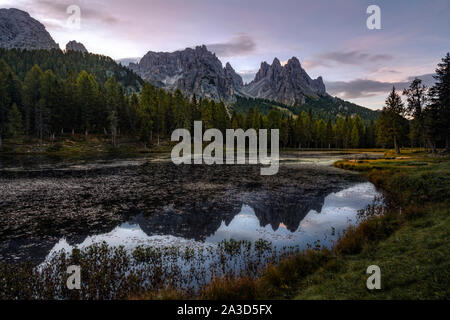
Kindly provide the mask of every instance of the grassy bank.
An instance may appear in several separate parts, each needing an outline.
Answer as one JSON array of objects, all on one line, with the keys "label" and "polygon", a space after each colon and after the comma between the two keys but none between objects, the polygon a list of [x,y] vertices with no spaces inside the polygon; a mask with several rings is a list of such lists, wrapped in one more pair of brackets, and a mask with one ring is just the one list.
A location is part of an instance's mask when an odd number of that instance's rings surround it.
[{"label": "grassy bank", "polygon": [[[363,222],[357,227],[348,229],[332,250],[321,249],[311,250],[284,260],[280,264],[268,266],[258,279],[218,279],[203,290],[199,298],[212,299],[239,299],[244,298],[261,299],[265,298],[290,299],[450,299],[450,200],[450,157],[442,156],[432,157],[422,153],[408,152],[396,157],[387,152],[386,159],[376,160],[350,160],[336,162],[335,166],[340,168],[359,171],[385,193],[387,207],[369,207],[363,214]],[[369,265],[378,265],[381,270],[381,290],[368,290],[366,286],[367,275],[366,270]]]},{"label": "grassy bank", "polygon": [[[353,161],[341,161],[335,164],[341,168],[360,171],[378,187],[384,191],[388,204],[388,209],[383,215],[369,217],[359,227],[348,230],[335,247],[335,261],[320,268],[313,274],[300,280],[295,298],[302,299],[448,299],[450,295],[450,212],[449,206],[450,190],[450,163],[448,157],[433,157],[423,154],[410,154],[406,153],[395,159],[387,160]],[[369,265],[377,265],[381,268],[382,289],[370,291],[366,287],[366,270]]]},{"label": "grassy bank", "polygon": [[[192,251],[170,248],[163,252],[150,248],[138,249],[130,255],[121,249],[101,247],[91,247],[74,255],[55,257],[48,268],[38,274],[32,265],[12,266],[0,263],[0,299],[10,299],[15,296],[24,299],[40,298],[83,299],[175,299],[180,298],[201,299],[450,299],[450,221],[449,217],[450,173],[450,158],[446,156],[432,156],[411,150],[397,156],[387,152],[385,159],[371,160],[349,159],[335,163],[336,167],[360,172],[385,193],[386,206],[373,205],[360,213],[362,223],[357,227],[348,229],[332,249],[315,248],[299,253],[290,252],[280,261],[272,251],[268,250],[269,259],[261,260],[249,255],[240,277],[234,276],[228,264],[233,264],[233,257],[241,256],[243,251],[248,253],[249,243],[244,242],[224,244],[222,252],[211,251],[211,259],[220,258],[214,269],[203,263],[205,258],[193,256]],[[79,263],[86,272],[83,281],[86,285],[79,294],[65,290],[66,266]],[[378,265],[381,269],[381,290],[370,291],[366,288],[367,268],[371,265]],[[163,259],[176,262],[181,256],[192,262],[192,268],[188,278],[184,278],[179,268],[166,268]],[[202,290],[180,290],[182,284],[193,279],[197,281]],[[255,243],[255,249],[265,251],[267,245]],[[209,274],[214,279],[210,281],[205,274]],[[131,266],[135,272],[128,273]]]}]

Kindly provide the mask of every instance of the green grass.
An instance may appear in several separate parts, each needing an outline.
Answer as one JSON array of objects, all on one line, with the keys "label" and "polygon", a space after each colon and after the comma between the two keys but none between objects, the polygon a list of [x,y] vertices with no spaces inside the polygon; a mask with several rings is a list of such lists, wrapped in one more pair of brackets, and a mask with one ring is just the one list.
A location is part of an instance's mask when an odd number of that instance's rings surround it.
[{"label": "green grass", "polygon": [[[391,160],[341,161],[335,164],[337,167],[360,171],[379,187],[384,190],[390,206],[383,216],[370,218],[358,227],[350,230],[344,235],[335,248],[335,258],[332,263],[325,264],[312,274],[299,280],[295,299],[450,299],[450,191],[450,163],[448,157],[430,157],[424,154],[410,155]],[[378,265],[381,271],[382,290],[369,290],[365,287],[368,276],[365,271],[369,265]]]},{"label": "green grass", "polygon": [[[310,250],[284,259],[276,265],[269,265],[257,279],[219,279],[204,289],[200,297],[205,299],[379,299],[450,299],[450,164],[448,156],[430,156],[410,149],[395,158],[387,153],[388,160],[348,160],[335,163],[336,167],[359,171],[384,192],[387,203],[380,215],[381,208],[373,207],[367,210],[365,219],[359,226],[348,229],[331,250],[323,249]],[[381,270],[381,290],[368,290],[366,286],[367,277],[366,270],[370,265],[378,265]]]},{"label": "green grass", "polygon": [[[123,296],[136,299],[259,299],[450,299],[450,158],[446,156],[432,156],[413,150],[406,150],[399,156],[393,156],[390,152],[386,152],[386,158],[375,160],[346,160],[335,163],[336,167],[356,171],[365,176],[385,194],[386,204],[381,215],[378,207],[373,207],[365,211],[366,216],[359,226],[349,228],[331,250],[316,248],[288,256],[278,262],[267,265],[257,275],[245,274],[239,278],[227,276],[223,278],[218,278],[202,287],[199,293],[186,292],[177,287],[163,287],[158,290],[153,288],[140,292],[127,287]],[[381,290],[367,290],[366,285],[367,276],[366,271],[369,265],[378,265],[381,270]],[[93,145],[80,143],[67,148],[73,152],[73,148],[79,148],[79,153]]]},{"label": "green grass", "polygon": [[[443,206],[434,209],[421,217],[405,224],[385,240],[375,245],[370,245],[361,253],[354,255],[337,256],[335,264],[322,267],[312,275],[307,277],[300,282],[298,292],[294,299],[448,299],[450,295],[450,256],[450,220],[448,207]],[[368,277],[365,272],[369,265],[378,265],[381,270],[381,290],[368,290],[365,285]]]}]

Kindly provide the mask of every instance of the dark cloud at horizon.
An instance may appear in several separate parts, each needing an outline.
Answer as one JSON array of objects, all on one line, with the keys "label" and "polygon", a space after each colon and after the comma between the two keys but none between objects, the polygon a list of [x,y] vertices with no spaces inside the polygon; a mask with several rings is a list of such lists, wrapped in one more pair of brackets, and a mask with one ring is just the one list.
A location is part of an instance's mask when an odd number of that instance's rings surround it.
[{"label": "dark cloud at horizon", "polygon": [[309,68],[313,68],[319,66],[329,67],[334,64],[353,65],[360,65],[368,63],[374,63],[392,60],[394,56],[387,54],[369,54],[364,52],[358,51],[331,51],[323,53],[312,59],[304,62],[305,67]]},{"label": "dark cloud at horizon", "polygon": [[226,57],[241,56],[249,54],[256,50],[256,44],[254,40],[248,34],[242,33],[234,37],[229,41],[221,43],[216,43],[207,45],[207,47],[210,51],[215,52],[217,56],[222,57]]},{"label": "dark cloud at horizon", "polygon": [[431,87],[435,82],[433,75],[435,74],[426,74],[424,75],[409,77],[406,81],[398,82],[387,82],[363,79],[358,79],[346,82],[345,81],[327,82],[326,83],[327,90],[330,94],[338,96],[344,99],[351,99],[372,97],[390,91],[393,86],[399,91],[403,91],[403,89],[407,88],[414,79],[418,78],[422,80],[424,85]]}]

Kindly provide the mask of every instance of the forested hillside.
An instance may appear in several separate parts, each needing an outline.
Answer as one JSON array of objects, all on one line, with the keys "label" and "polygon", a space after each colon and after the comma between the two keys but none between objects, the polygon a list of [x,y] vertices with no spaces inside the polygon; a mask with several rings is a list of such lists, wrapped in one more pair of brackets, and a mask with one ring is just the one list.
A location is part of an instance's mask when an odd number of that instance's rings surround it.
[{"label": "forested hillside", "polygon": [[[230,110],[224,103],[203,99],[187,98],[178,90],[173,93],[155,87],[148,83],[143,83],[142,90],[138,93],[126,90],[120,81],[130,86],[141,81],[136,75],[113,62],[110,58],[73,52],[67,54],[54,50],[49,52],[37,51],[0,50],[1,55],[0,64],[0,149],[4,138],[15,143],[36,139],[53,141],[57,138],[69,135],[81,134],[87,137],[92,134],[110,137],[114,147],[119,136],[128,136],[140,140],[144,145],[159,144],[160,139],[169,139],[174,129],[181,128],[192,130],[194,121],[201,120],[205,129],[216,128],[223,132],[228,128],[280,129],[280,143],[281,147],[324,148],[375,147],[427,146],[434,150],[445,143],[448,148],[448,89],[447,83],[450,66],[450,56],[445,57],[437,70],[437,85],[429,90],[421,85],[419,80],[415,80],[404,94],[408,99],[408,107],[404,106],[398,94],[393,90],[386,101],[386,105],[376,122],[356,114],[350,105],[338,114],[331,113],[331,100],[309,102],[296,109],[272,104],[261,100],[240,99],[235,107]],[[406,115],[411,117],[412,121],[405,119]],[[429,103],[423,104],[426,99]]]},{"label": "forested hillside", "polygon": [[71,75],[77,75],[84,70],[93,75],[100,84],[104,84],[110,77],[114,77],[120,84],[130,92],[138,92],[142,87],[143,81],[140,77],[130,70],[117,63],[109,57],[101,55],[71,51],[64,52],[60,50],[27,50],[15,49],[9,50],[0,48],[0,59],[4,60],[10,67],[16,76],[22,81],[24,81],[26,74],[33,66],[37,65],[43,70],[51,70],[59,80],[66,79]]},{"label": "forested hillside", "polygon": [[259,112],[266,114],[274,107],[279,109],[288,114],[299,115],[302,111],[311,112],[314,116],[325,119],[331,119],[332,121],[336,121],[338,117],[354,116],[358,115],[366,122],[374,121],[379,117],[379,112],[375,111],[335,97],[327,96],[317,98],[306,98],[305,103],[300,105],[290,106],[276,102],[262,99],[255,99],[251,98],[237,97],[237,101],[233,107],[238,112],[242,112],[247,113],[250,107],[258,108]]}]

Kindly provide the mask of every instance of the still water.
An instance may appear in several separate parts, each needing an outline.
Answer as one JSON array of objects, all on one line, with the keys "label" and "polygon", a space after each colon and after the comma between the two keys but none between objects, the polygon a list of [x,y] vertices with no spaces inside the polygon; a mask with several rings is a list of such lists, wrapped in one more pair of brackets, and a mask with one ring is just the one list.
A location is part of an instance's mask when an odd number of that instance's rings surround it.
[{"label": "still water", "polygon": [[[358,223],[357,212],[370,204],[380,195],[371,183],[359,183],[338,192],[331,193],[325,197],[323,205],[320,211],[310,210],[300,223],[297,229],[293,231],[289,230],[283,220],[275,229],[271,224],[263,225],[250,205],[243,204],[240,212],[234,216],[230,223],[223,221],[218,229],[201,241],[194,240],[170,235],[160,231],[156,234],[147,234],[136,221],[125,222],[107,233],[94,235],[86,237],[76,248],[82,249],[97,244],[105,243],[112,247],[122,246],[131,251],[139,246],[148,247],[170,247],[174,246],[182,248],[186,247],[200,249],[207,247],[215,246],[223,240],[245,240],[254,242],[262,239],[271,242],[274,247],[296,247],[303,249],[311,246],[318,245],[330,247],[349,225],[354,225]],[[65,238],[61,238],[57,244],[51,249],[47,257],[48,260],[53,254],[62,251],[71,252],[73,246],[69,245]]]}]

